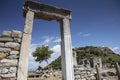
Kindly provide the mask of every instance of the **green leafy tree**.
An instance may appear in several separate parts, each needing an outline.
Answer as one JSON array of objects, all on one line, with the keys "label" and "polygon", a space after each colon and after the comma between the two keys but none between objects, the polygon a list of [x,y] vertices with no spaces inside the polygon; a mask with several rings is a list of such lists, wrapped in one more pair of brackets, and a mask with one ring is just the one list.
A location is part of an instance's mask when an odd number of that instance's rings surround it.
[{"label": "green leafy tree", "polygon": [[35,52],[32,53],[33,57],[35,57],[35,61],[40,63],[45,60],[47,63],[48,65],[48,58],[50,58],[50,56],[53,52],[54,51],[50,50],[49,46],[40,46],[42,47],[37,47],[35,51]]}]

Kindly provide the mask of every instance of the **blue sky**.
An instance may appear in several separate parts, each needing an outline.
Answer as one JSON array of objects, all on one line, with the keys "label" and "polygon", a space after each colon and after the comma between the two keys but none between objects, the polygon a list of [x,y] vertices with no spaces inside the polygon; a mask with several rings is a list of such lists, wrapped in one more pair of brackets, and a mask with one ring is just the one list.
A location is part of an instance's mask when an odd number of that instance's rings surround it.
[{"label": "blue sky", "polygon": [[[72,19],[70,25],[71,30],[72,42],[73,47],[93,46],[105,46],[111,48],[111,49],[119,54],[120,54],[120,36],[119,38],[120,30],[120,0],[34,0],[32,1],[37,1],[46,4],[53,5],[59,7],[66,8],[72,11]],[[58,22],[54,21],[50,21],[38,20],[34,20],[33,32],[32,35],[31,52],[35,50],[36,47],[42,45],[49,45],[52,50],[54,50],[55,53],[54,53],[52,58],[50,59],[52,60],[58,56],[60,55],[60,25]],[[0,34],[1,34],[3,30],[14,30],[12,29],[23,31],[25,18],[23,17],[22,12],[22,6],[25,0],[1,0],[0,5]],[[30,55],[30,64],[36,64],[33,60],[35,59]],[[29,68],[32,69],[34,68]]]}]

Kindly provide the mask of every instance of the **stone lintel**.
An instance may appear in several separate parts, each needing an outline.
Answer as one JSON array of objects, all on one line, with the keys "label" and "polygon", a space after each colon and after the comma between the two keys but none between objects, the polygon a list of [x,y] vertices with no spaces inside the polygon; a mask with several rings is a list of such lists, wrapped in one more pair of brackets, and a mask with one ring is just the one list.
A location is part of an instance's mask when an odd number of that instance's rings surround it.
[{"label": "stone lintel", "polygon": [[55,20],[59,21],[64,18],[67,17],[65,18],[71,19],[71,11],[66,9],[56,7],[44,4],[36,2],[30,1],[26,1],[24,4],[23,11],[24,9],[23,15],[26,16],[27,11],[30,10],[34,12],[35,13],[34,18],[38,19],[42,19],[50,21],[51,20]]}]

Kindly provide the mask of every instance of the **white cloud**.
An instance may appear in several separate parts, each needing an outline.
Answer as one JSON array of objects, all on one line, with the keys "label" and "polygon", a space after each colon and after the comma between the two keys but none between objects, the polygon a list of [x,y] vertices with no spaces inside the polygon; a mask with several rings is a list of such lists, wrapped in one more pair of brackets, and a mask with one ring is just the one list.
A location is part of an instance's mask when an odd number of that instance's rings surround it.
[{"label": "white cloud", "polygon": [[78,35],[79,36],[83,34],[83,32],[79,32]]},{"label": "white cloud", "polygon": [[88,37],[92,35],[91,33],[86,33],[80,32],[79,31],[78,36]]},{"label": "white cloud", "polygon": [[84,37],[88,37],[92,35],[89,33],[86,34],[83,34]]},{"label": "white cloud", "polygon": [[60,45],[56,45],[52,47],[51,50],[53,50],[55,54],[56,53],[60,53]]},{"label": "white cloud", "polygon": [[59,43],[60,41],[61,43],[61,39],[59,38],[55,39],[53,42]]},{"label": "white cloud", "polygon": [[57,37],[49,36],[44,36],[41,38],[45,40],[42,42],[44,45],[48,45],[50,43],[57,43],[61,42],[61,38]]},{"label": "white cloud", "polygon": [[118,54],[120,54],[120,48],[118,47],[110,47],[110,49],[114,52]]},{"label": "white cloud", "polygon": [[44,45],[48,45],[54,38],[55,37],[47,36],[43,36],[42,39],[44,39],[43,43]]}]

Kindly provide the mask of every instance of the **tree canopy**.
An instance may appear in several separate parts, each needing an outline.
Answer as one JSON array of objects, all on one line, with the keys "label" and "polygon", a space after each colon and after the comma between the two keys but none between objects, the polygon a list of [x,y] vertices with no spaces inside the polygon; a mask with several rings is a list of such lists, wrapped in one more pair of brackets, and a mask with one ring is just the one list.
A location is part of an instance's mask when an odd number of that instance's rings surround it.
[{"label": "tree canopy", "polygon": [[35,61],[40,63],[45,60],[48,64],[48,58],[50,58],[50,57],[53,52],[54,51],[50,50],[49,46],[40,46],[42,47],[37,47],[35,51],[32,53],[33,57],[35,57]]}]

